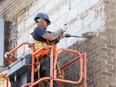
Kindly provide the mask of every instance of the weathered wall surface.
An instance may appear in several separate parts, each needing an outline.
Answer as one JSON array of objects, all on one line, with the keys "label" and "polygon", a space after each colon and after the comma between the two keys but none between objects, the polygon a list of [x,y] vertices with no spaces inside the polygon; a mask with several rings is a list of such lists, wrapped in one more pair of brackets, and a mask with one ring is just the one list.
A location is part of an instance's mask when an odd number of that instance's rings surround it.
[{"label": "weathered wall surface", "polygon": [[[43,12],[48,13],[52,22],[52,23],[48,28],[48,30],[53,31],[55,31],[59,29],[59,26],[64,26],[62,25],[66,23],[68,26],[68,28],[67,33],[75,35],[82,35],[82,33],[90,31],[98,32],[101,31],[101,27],[103,27],[103,23],[104,24],[102,19],[103,11],[103,5],[101,1],[99,3],[99,0],[86,0],[88,1],[81,0],[75,1],[77,0],[60,0],[56,1],[52,0],[42,0],[35,2],[34,2],[31,7],[26,10],[22,10],[22,14],[21,14],[18,16],[16,16],[15,21],[12,22],[17,24],[17,32],[18,30],[17,39],[17,44],[18,46],[21,42],[28,41],[32,41],[32,38],[30,34],[33,30],[33,29],[36,25],[33,20],[33,19],[38,12]],[[66,38],[62,40],[61,41],[58,45],[58,47],[67,47],[71,45],[77,41],[83,39],[71,38]],[[19,57],[22,55],[24,55],[29,52],[28,51],[27,46],[26,46],[22,48],[18,52]],[[82,7],[83,5],[83,9]]]},{"label": "weathered wall surface", "polygon": [[[66,38],[61,40],[58,45],[58,48],[63,47],[68,48],[66,47],[80,51],[81,53],[86,52],[87,52],[87,58],[88,82],[88,87],[116,87],[116,78],[115,80],[116,74],[116,65],[115,67],[116,60],[115,56],[116,44],[115,36],[116,31],[115,29],[116,25],[115,10],[115,0],[63,0],[23,0],[25,1],[19,0],[11,0],[9,3],[9,0],[5,0],[0,3],[0,15],[4,17],[6,21],[10,21],[11,23],[9,29],[11,29],[9,37],[11,38],[9,43],[11,43],[10,46],[8,44],[8,50],[12,49],[13,47],[25,41],[33,42],[32,38],[30,34],[33,30],[36,25],[33,20],[35,16],[38,12],[43,12],[48,13],[52,22],[52,23],[48,28],[48,30],[53,31],[59,30],[59,26],[63,26],[65,23],[69,26],[68,27],[67,33],[74,35],[82,35],[82,33],[88,32],[90,31],[97,32],[98,36],[96,37],[90,38],[86,40],[85,39],[73,38]],[[76,75],[78,75],[77,70],[78,72],[78,62],[76,62],[76,63],[67,69],[66,68],[66,73],[65,77],[68,79],[75,79]],[[67,61],[70,61],[73,57],[74,55],[67,54],[63,53],[62,52],[59,60],[61,64],[61,65]],[[27,54],[30,51],[27,46],[25,46],[18,50],[17,54],[18,58],[23,55]],[[78,87],[72,85],[64,84],[64,87]]]},{"label": "weathered wall surface", "polygon": [[[88,78],[87,83],[88,83],[88,87],[116,87],[116,65],[115,67],[116,61],[116,29],[115,31],[116,23],[116,19],[115,10],[116,12],[115,5],[116,1],[114,0],[108,1],[110,0],[105,0],[103,1],[104,5],[104,8],[105,14],[102,20],[104,20],[104,27],[102,27],[103,32],[100,32],[98,37],[89,39],[80,44],[80,43],[77,42],[68,48],[73,49],[80,51],[81,53],[86,52],[87,52],[87,74]],[[78,73],[79,69],[77,67],[79,66],[78,62],[74,62],[76,63],[72,65],[65,70],[65,78],[75,80],[77,80]],[[73,59],[74,55],[72,54],[67,54],[61,53],[61,55],[59,57],[59,61],[61,64],[61,65],[72,59]],[[66,84],[64,84],[64,87],[77,87],[77,86]]]}]

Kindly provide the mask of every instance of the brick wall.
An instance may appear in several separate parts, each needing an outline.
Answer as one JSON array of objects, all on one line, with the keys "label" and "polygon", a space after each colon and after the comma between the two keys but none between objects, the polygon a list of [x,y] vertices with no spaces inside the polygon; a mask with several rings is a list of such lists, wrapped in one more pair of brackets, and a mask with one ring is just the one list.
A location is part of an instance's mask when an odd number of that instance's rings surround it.
[{"label": "brick wall", "polygon": [[105,54],[102,54],[102,65],[103,63],[102,70],[102,74],[104,83],[102,83],[102,86],[107,87],[116,87],[116,64],[115,66],[116,62],[116,38],[115,40],[116,36],[116,28],[115,30],[116,26],[116,16],[115,11],[116,13],[116,7],[115,9],[116,5],[116,1],[115,0],[107,1],[109,0],[104,0],[104,4],[105,8],[104,11],[105,9],[105,30],[102,34],[101,36],[105,38],[103,39],[104,47],[102,48],[102,52]]},{"label": "brick wall", "polygon": [[[80,44],[80,43],[77,42],[68,48],[73,49],[80,51],[81,53],[86,52],[87,52],[87,74],[88,78],[87,81],[88,87],[116,87],[116,65],[115,67],[116,61],[116,33],[115,26],[116,28],[115,22],[116,24],[115,18],[116,20],[115,13],[115,5],[116,1],[112,0],[111,1],[107,0],[105,0],[103,1],[104,5],[105,16],[102,18],[105,19],[105,23],[101,30],[103,30],[104,31],[100,32],[98,37],[89,39]],[[77,78],[76,76],[79,74],[76,72],[80,69],[76,68],[79,66],[77,61],[75,64],[69,67],[65,71],[65,78],[68,79],[72,79],[72,80]],[[66,62],[71,60],[72,58],[73,60],[74,55],[66,54],[65,55],[62,51],[61,56],[59,56],[59,61],[61,64],[61,65]],[[77,87],[77,86],[66,84],[64,84],[64,87]],[[71,72],[72,71],[74,72]]]},{"label": "brick wall", "polygon": [[[87,52],[87,74],[88,78],[87,81],[88,87],[102,87],[104,86],[99,86],[99,84],[101,81],[101,65],[102,67],[101,62],[101,50],[102,40],[99,39],[99,37],[95,37],[97,38],[92,38],[86,41],[85,41],[82,43],[81,44],[77,42],[71,46],[70,45],[69,49],[73,49],[77,50],[82,53],[85,52]],[[80,63],[76,62],[68,68],[65,72],[69,72],[65,74],[65,78],[67,79],[78,80],[79,70],[79,64]],[[61,64],[61,65],[67,61],[69,61],[74,58],[74,57],[73,53],[72,55],[68,54],[64,54],[62,51],[61,56],[61,58],[59,55],[59,61]],[[71,86],[67,84],[65,84],[64,87],[78,87],[73,85]],[[74,72],[71,72],[72,71]]]}]

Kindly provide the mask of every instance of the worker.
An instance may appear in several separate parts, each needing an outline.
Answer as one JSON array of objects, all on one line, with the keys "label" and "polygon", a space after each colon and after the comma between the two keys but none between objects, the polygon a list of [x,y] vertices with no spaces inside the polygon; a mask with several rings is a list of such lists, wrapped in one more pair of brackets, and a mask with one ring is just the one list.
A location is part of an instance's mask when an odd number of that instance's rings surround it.
[{"label": "worker", "polygon": [[[41,12],[39,13],[35,16],[34,21],[36,22],[37,26],[34,30],[32,34],[33,38],[35,42],[35,46],[36,50],[38,48],[43,48],[41,47],[51,45],[50,42],[55,41],[59,36],[63,34],[64,31],[65,33],[66,29],[60,29],[53,33],[49,32],[46,30],[49,25],[51,24],[51,20],[50,22],[48,15],[45,13],[41,13]],[[40,61],[40,75],[41,79],[43,77],[49,77],[50,75],[50,59],[48,55],[44,55],[44,57],[43,55]],[[49,87],[49,83],[45,82],[44,81],[44,86],[47,87]],[[52,87],[57,87],[57,85],[54,81],[54,86]]]}]

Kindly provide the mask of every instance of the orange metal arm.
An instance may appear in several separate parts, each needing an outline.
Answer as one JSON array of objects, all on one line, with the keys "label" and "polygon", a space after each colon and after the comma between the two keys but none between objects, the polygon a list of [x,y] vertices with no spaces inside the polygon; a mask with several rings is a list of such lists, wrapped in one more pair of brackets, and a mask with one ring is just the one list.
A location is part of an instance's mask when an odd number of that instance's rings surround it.
[{"label": "orange metal arm", "polygon": [[23,43],[16,47],[14,49],[7,53],[8,57],[9,56],[22,46],[25,44],[29,45],[32,49],[33,53],[35,50],[35,49],[32,43],[26,42]]},{"label": "orange metal arm", "polygon": [[[75,58],[62,66],[61,66],[60,70],[61,68],[61,70],[65,68],[74,62],[80,59],[78,56],[77,58]],[[84,56],[84,54],[81,55]]]},{"label": "orange metal arm", "polygon": [[[55,57],[54,66],[54,80],[56,81],[69,83],[73,84],[77,84],[81,82],[82,80],[83,74],[82,76],[83,72],[82,61],[82,57],[81,53],[75,50],[67,49],[63,48],[59,48],[61,49],[58,49]],[[55,72],[56,68],[57,57],[58,59],[57,55],[58,57],[58,52],[61,51],[61,50],[75,53],[78,57],[79,55],[80,61],[80,77],[78,81],[72,81],[60,79],[56,78],[56,70]]]},{"label": "orange metal arm", "polygon": [[5,74],[1,74],[1,77],[6,79],[6,87],[9,87],[9,79],[7,75],[7,73],[3,73]]},{"label": "orange metal arm", "polygon": [[86,53],[84,53],[84,87],[87,87],[87,80],[86,82],[87,78],[87,68],[86,65],[87,67],[86,61],[87,63],[86,57]]},{"label": "orange metal arm", "polygon": [[40,53],[41,56],[41,53],[43,50],[51,48],[51,46],[46,46],[42,48],[33,53],[33,56],[35,56],[35,55]]},{"label": "orange metal arm", "polygon": [[31,85],[33,83],[28,83],[26,84],[25,84],[22,86],[20,87],[26,87]]},{"label": "orange metal arm", "polygon": [[5,59],[11,63],[15,62],[17,60],[15,60],[11,58],[7,58]]},{"label": "orange metal arm", "polygon": [[52,45],[50,53],[50,87],[53,87],[53,76],[54,78],[53,68],[54,64],[53,66],[53,57],[54,53],[53,55],[54,50],[53,52],[54,49]]},{"label": "orange metal arm", "polygon": [[76,58],[65,64],[60,68],[61,70],[65,68],[77,60],[81,59],[79,58],[80,57]]},{"label": "orange metal arm", "polygon": [[18,49],[22,46],[26,44],[30,46],[28,47],[31,47],[33,53],[35,50],[35,48],[32,43],[26,42],[23,43],[16,47],[12,50],[11,51],[6,53],[6,54],[8,58],[5,58],[11,63],[15,62],[15,60],[11,58],[9,58],[10,55],[16,51],[18,50],[16,49]]},{"label": "orange metal arm", "polygon": [[[46,77],[42,78],[37,81],[31,85],[33,87],[43,81],[50,80],[50,77]],[[24,87],[23,85],[22,87]]]}]

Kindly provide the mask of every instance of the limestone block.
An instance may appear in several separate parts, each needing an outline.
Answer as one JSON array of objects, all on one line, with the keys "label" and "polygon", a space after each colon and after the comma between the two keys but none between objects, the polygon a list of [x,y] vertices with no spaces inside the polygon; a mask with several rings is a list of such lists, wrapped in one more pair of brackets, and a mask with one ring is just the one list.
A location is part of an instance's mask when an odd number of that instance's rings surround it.
[{"label": "limestone block", "polygon": [[90,24],[94,19],[95,15],[95,11],[91,11],[90,13],[86,15],[86,16],[83,20],[83,26],[86,26]]},{"label": "limestone block", "polygon": [[99,18],[95,20],[90,24],[90,27],[91,31],[96,31],[94,32],[98,31],[99,31],[99,30],[102,26],[102,22],[101,18]]}]

